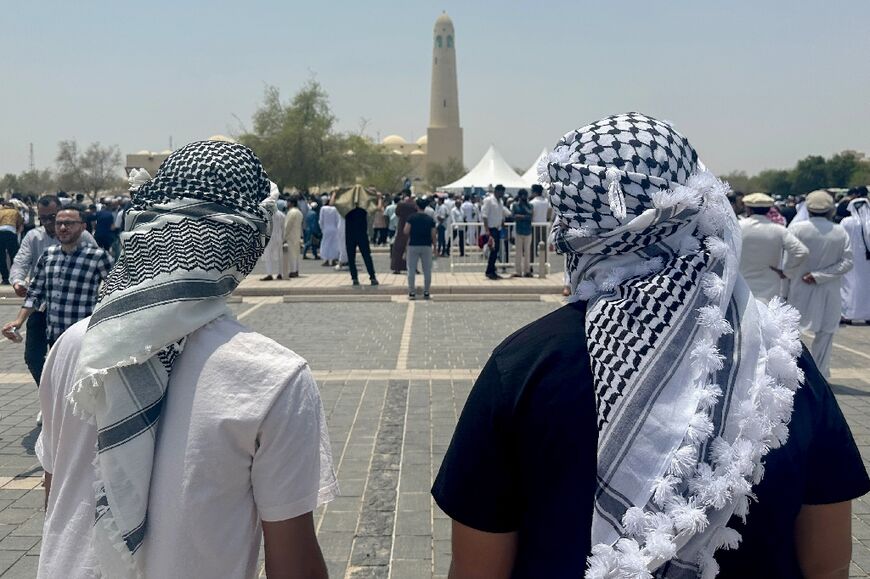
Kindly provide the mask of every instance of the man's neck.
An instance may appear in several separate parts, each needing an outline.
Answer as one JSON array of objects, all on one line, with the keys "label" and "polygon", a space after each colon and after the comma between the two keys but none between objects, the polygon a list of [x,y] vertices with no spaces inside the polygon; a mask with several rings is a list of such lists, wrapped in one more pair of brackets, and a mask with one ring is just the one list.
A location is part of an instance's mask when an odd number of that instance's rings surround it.
[{"label": "man's neck", "polygon": [[68,243],[61,243],[61,248],[64,253],[72,253],[78,248],[79,244],[80,238],[74,242]]}]

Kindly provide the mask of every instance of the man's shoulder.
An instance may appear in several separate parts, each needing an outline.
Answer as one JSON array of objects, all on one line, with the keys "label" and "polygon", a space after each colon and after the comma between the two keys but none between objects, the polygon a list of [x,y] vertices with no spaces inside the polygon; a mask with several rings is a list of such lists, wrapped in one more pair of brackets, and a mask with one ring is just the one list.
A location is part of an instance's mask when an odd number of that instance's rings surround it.
[{"label": "man's shoulder", "polygon": [[248,374],[248,378],[259,378],[273,382],[284,380],[299,373],[301,369],[307,366],[306,360],[291,350],[271,339],[247,327],[232,317],[224,316],[203,327],[190,345],[194,348],[202,348],[202,353],[209,357],[209,363],[227,371],[237,373],[243,370]]},{"label": "man's shoulder", "polygon": [[23,245],[37,242],[46,235],[44,227],[40,226],[30,230],[22,237],[21,244]]},{"label": "man's shoulder", "polygon": [[[75,376],[75,370],[73,366],[77,363],[86,332],[91,318],[89,316],[72,325],[64,331],[52,347],[47,363],[52,365],[51,371],[44,374],[44,376]],[[40,388],[47,387],[51,388],[51,392],[64,392],[72,387],[73,384],[55,383],[51,380],[42,380]]]},{"label": "man's shoulder", "polygon": [[521,367],[529,365],[533,360],[544,356],[565,354],[571,356],[585,350],[585,324],[586,302],[578,301],[564,306],[526,325],[509,336],[496,347],[493,354],[501,366]]},{"label": "man's shoulder", "polygon": [[80,250],[83,255],[96,259],[101,259],[109,255],[107,251],[97,246],[92,245],[88,243],[81,243]]}]

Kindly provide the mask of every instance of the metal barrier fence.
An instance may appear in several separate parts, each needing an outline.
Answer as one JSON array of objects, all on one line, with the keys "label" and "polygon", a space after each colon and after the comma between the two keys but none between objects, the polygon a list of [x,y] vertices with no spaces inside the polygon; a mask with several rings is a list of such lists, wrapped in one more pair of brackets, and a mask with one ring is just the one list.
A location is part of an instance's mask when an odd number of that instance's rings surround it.
[{"label": "metal barrier fence", "polygon": [[[482,243],[481,235],[489,235],[481,222],[465,222],[461,223],[453,223],[448,236],[451,274],[457,270],[476,269],[482,272],[485,270],[490,250],[487,243]],[[547,222],[539,223],[535,222],[533,226],[530,261],[533,269],[544,276],[549,272],[547,245],[547,238],[551,224]],[[502,272],[515,268],[514,258],[516,249],[515,240],[515,222],[505,222],[501,230],[499,251],[496,269]]]}]

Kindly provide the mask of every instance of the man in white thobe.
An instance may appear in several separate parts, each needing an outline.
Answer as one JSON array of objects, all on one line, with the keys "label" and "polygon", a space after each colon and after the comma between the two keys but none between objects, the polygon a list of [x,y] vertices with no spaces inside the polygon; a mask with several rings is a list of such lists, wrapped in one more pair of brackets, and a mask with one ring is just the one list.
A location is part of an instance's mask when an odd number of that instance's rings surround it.
[{"label": "man in white thobe", "polygon": [[834,205],[833,198],[825,191],[818,190],[808,194],[806,204],[810,219],[789,225],[789,231],[807,247],[809,254],[799,268],[796,276],[791,280],[788,301],[801,312],[801,330],[814,332],[811,353],[819,369],[826,378],[831,374],[829,368],[834,332],[838,329],[841,313],[840,279],[852,268],[853,260],[849,236],[843,227],[831,221]]},{"label": "man in white thobe", "polygon": [[337,240],[339,251],[338,263],[335,268],[337,270],[341,269],[341,267],[346,266],[348,262],[348,255],[346,247],[346,222],[344,217],[342,217],[339,211],[339,219],[337,231]]},{"label": "man in white thobe", "polygon": [[862,187],[861,196],[855,198],[848,205],[849,216],[842,220],[841,225],[849,235],[854,264],[853,269],[846,274],[843,279],[842,295],[843,317],[848,323],[857,320],[870,321],[870,200],[867,196],[867,187]]},{"label": "man in white thobe", "polygon": [[272,223],[272,231],[270,239],[264,251],[264,258],[266,274],[260,281],[270,281],[274,279],[283,279],[283,254],[284,232],[285,215],[282,209],[286,209],[286,202],[283,200],[278,200],[277,204],[278,208],[275,212]]},{"label": "man in white thobe", "polygon": [[750,215],[739,221],[742,233],[742,251],[740,261],[740,271],[756,298],[767,304],[773,297],[781,295],[782,279],[795,277],[797,267],[806,259],[808,249],[783,226],[772,222],[766,215],[775,202],[773,198],[763,193],[754,193],[743,197],[743,203]]},{"label": "man in white thobe", "polygon": [[322,239],[320,249],[320,253],[324,266],[337,265],[340,253],[339,238],[339,227],[341,220],[340,215],[336,208],[332,205],[329,199],[326,205],[322,206],[319,216],[319,223],[322,234]]},{"label": "man in white thobe", "polygon": [[300,250],[302,241],[303,231],[303,214],[299,207],[299,198],[293,198],[290,202],[290,208],[287,213],[284,229],[284,240],[286,248],[284,255],[285,259],[284,269],[288,272],[286,277],[291,278],[299,277],[299,273],[301,261],[301,254]]}]

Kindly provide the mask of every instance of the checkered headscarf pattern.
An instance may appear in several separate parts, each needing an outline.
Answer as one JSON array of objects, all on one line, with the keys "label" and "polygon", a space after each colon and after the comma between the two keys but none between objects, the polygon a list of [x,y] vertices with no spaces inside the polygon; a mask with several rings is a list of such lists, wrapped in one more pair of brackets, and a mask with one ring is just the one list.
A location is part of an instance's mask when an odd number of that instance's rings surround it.
[{"label": "checkered headscarf pattern", "polygon": [[126,231],[121,237],[122,252],[117,265],[102,290],[104,296],[147,282],[158,275],[181,271],[239,272],[239,281],[253,270],[269,239],[274,204],[264,203],[270,193],[271,184],[259,160],[247,147],[224,141],[202,141],[189,144],[175,152],[163,162],[156,176],[132,192],[133,207],[126,216]]},{"label": "checkered headscarf pattern", "polygon": [[661,338],[667,335],[675,320],[686,314],[694,304],[691,298],[693,291],[698,285],[698,279],[708,264],[708,256],[702,253],[675,258],[662,270],[650,276],[616,288],[612,299],[600,300],[600,306],[589,310],[587,321],[588,332],[587,339],[592,371],[595,383],[598,424],[599,431],[609,422],[614,409],[620,405],[629,385],[660,343]]},{"label": "checkered headscarf pattern", "polygon": [[49,247],[38,260],[33,280],[28,290],[25,306],[37,308],[45,303],[46,309],[47,337],[51,343],[57,340],[64,331],[77,322],[91,315],[97,302],[100,285],[112,268],[112,259],[105,250],[88,245],[80,245],[75,251],[69,254],[63,252],[60,246]]},{"label": "checkered headscarf pattern", "polygon": [[[556,231],[558,243],[565,240],[558,232],[567,229],[583,230],[593,234],[618,228],[646,210],[653,208],[652,197],[654,193],[685,183],[698,168],[698,154],[686,139],[668,124],[639,113],[627,113],[606,118],[571,132],[561,138],[540,169],[542,183],[549,184],[549,198],[559,219],[560,226]],[[615,178],[624,196],[626,217],[618,217],[610,206],[609,188]],[[637,240],[629,239],[629,246],[636,244]],[[563,243],[565,251],[569,250],[568,243]]]},{"label": "checkered headscarf pattern", "polygon": [[755,301],[739,274],[740,228],[727,202],[728,187],[705,169],[689,142],[668,124],[634,112],[606,118],[565,135],[539,167],[539,180],[547,189],[556,217],[550,239],[565,257],[574,299],[588,299],[585,327],[597,405],[597,484],[587,578],[716,576],[715,549],[736,543],[740,535],[725,526],[733,514],[746,515],[752,485],[759,482],[763,455],[785,442],[790,405],[769,403],[777,395],[791,396],[801,377],[794,358],[800,352],[798,314],[775,302],[769,308]]},{"label": "checkered headscarf pattern", "polygon": [[156,176],[144,184],[132,194],[133,207],[140,210],[152,205],[159,204],[184,197],[217,203],[237,211],[259,216],[262,212],[261,204],[270,194],[270,181],[259,160],[250,149],[240,144],[223,141],[200,141],[191,143],[176,151],[162,163]]}]

